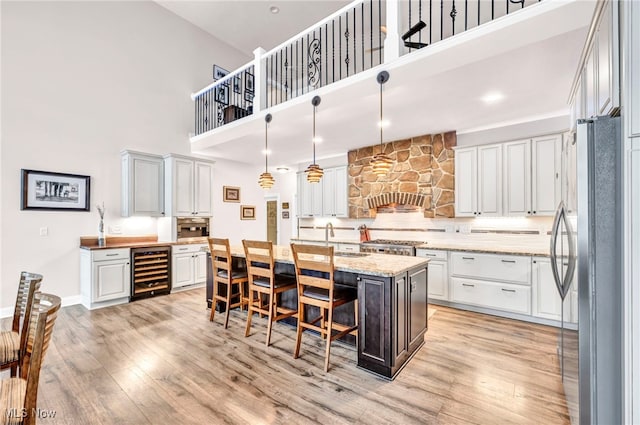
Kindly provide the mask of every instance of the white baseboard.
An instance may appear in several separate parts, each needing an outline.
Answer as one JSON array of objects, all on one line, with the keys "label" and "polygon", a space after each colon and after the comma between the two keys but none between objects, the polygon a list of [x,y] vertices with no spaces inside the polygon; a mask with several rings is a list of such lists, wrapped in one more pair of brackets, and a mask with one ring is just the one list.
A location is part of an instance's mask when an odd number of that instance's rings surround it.
[{"label": "white baseboard", "polygon": [[[74,296],[70,296],[62,298],[61,303],[63,307],[72,305],[81,304],[82,300],[81,294]],[[0,319],[13,316],[14,311],[14,307],[7,307],[3,308],[0,308]]]}]

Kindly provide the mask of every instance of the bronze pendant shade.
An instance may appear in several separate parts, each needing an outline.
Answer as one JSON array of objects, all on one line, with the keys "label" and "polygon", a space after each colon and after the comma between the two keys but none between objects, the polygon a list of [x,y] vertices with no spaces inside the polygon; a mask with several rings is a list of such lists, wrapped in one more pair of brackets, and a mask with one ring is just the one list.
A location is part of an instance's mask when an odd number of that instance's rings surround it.
[{"label": "bronze pendant shade", "polygon": [[272,175],[268,171],[268,126],[272,119],[272,115],[268,113],[265,117],[265,172],[260,175],[258,182],[261,188],[267,190],[271,188],[274,184],[275,180]]}]

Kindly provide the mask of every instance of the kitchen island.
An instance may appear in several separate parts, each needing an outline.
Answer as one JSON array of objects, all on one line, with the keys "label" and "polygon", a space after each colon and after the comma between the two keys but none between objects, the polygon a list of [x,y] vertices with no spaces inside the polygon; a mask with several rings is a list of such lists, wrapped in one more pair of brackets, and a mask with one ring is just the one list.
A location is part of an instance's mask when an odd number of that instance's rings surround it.
[{"label": "kitchen island", "polygon": [[[359,311],[358,315],[357,362],[359,367],[392,380],[411,357],[424,343],[424,335],[427,329],[427,274],[428,258],[394,256],[379,254],[354,254],[348,256],[336,255],[334,260],[335,268],[334,278],[337,283],[357,287]],[[275,270],[278,274],[295,275],[295,271],[293,257],[289,246],[274,246]],[[353,303],[339,307],[336,311],[336,320],[348,325],[353,321]],[[285,306],[297,308],[297,299],[294,291],[283,294],[282,302]],[[245,255],[242,246],[231,246],[232,257],[243,262]]]}]

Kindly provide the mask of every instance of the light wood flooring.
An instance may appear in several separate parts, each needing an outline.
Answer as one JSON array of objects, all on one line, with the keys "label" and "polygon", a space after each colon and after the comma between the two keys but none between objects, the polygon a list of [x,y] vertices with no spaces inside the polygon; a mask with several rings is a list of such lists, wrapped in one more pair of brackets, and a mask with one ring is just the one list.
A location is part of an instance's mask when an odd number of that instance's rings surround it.
[{"label": "light wood flooring", "polygon": [[232,311],[228,330],[223,330],[221,314],[212,324],[208,320],[203,288],[89,312],[80,305],[61,309],[41,374],[38,407],[56,412],[54,418],[41,419],[38,424],[317,424],[560,424],[569,423],[556,356],[557,329],[437,306],[437,313],[430,319],[425,344],[392,383],[356,368],[356,349],[337,345],[332,346],[330,373],[323,373],[323,341],[312,335],[304,335],[300,359],[294,360],[295,329],[285,324],[275,323],[271,348],[264,347],[266,320],[255,318],[252,336],[244,338],[246,312]]}]

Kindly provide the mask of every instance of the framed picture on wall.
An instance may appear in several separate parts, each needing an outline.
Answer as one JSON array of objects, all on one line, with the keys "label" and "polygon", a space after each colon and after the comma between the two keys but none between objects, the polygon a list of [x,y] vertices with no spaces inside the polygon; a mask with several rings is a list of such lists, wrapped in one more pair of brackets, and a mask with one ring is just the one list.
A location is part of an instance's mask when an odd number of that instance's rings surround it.
[{"label": "framed picture on wall", "polygon": [[254,93],[254,75],[250,73],[246,72],[245,73],[245,91],[247,92]]},{"label": "framed picture on wall", "polygon": [[223,186],[223,202],[240,202],[240,187]]},{"label": "framed picture on wall", "polygon": [[239,94],[242,92],[241,89],[241,79],[240,75],[236,75],[233,79],[233,90],[234,92]]},{"label": "framed picture on wall", "polygon": [[284,219],[288,219],[290,218],[289,211],[282,211],[282,218]]},{"label": "framed picture on wall", "polygon": [[229,74],[229,71],[217,65],[213,65],[213,79],[217,81],[217,80],[222,78]]},{"label": "framed picture on wall", "polygon": [[252,102],[254,97],[254,93],[252,92],[245,91],[244,95],[245,101]]},{"label": "framed picture on wall", "polygon": [[90,211],[90,176],[52,172],[22,169],[21,189],[21,210],[50,210],[73,211]]},{"label": "framed picture on wall", "polygon": [[243,205],[241,205],[241,220],[254,220],[256,219],[255,214],[255,206]]},{"label": "framed picture on wall", "polygon": [[217,87],[216,88],[216,96],[215,100],[219,103],[224,105],[228,105],[229,101],[229,86],[224,84],[222,84]]}]

